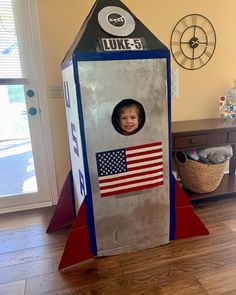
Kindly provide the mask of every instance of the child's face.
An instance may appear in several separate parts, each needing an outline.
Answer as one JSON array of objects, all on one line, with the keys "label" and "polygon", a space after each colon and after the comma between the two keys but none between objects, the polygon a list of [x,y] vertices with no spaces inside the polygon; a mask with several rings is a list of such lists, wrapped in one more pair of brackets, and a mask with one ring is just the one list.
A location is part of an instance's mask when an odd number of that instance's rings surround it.
[{"label": "child's face", "polygon": [[135,131],[138,128],[139,124],[139,117],[137,109],[132,107],[125,107],[121,112],[119,121],[122,132],[124,135],[128,135]]}]

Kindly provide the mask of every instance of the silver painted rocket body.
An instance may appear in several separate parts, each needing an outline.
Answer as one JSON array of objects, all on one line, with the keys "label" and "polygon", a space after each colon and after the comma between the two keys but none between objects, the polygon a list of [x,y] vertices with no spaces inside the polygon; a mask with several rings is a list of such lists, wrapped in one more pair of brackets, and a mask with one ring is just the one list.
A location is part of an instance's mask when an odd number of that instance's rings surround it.
[{"label": "silver painted rocket body", "polygon": [[[89,222],[93,222],[97,253],[98,256],[113,255],[158,246],[168,243],[170,239],[170,200],[171,196],[170,175],[169,118],[170,114],[168,98],[169,97],[168,60],[164,58],[147,51],[145,56],[129,58],[125,54],[123,60],[119,54],[117,60],[115,53],[113,58],[93,58],[93,54],[89,52],[91,59],[87,57],[83,60],[78,51],[72,57],[72,61],[68,65],[68,58],[62,70],[65,94],[65,101],[70,151],[74,186],[75,204],[77,213],[84,199],[89,197],[92,205],[87,207],[87,217],[93,216]],[[98,165],[96,158],[98,153],[148,144],[162,142],[163,184],[148,188],[140,189],[125,193],[113,194],[107,197],[102,196],[99,184]],[[112,115],[115,107],[121,100],[131,98],[141,103],[145,111],[146,119],[143,128],[131,136],[125,136],[116,131],[112,123]]]}]

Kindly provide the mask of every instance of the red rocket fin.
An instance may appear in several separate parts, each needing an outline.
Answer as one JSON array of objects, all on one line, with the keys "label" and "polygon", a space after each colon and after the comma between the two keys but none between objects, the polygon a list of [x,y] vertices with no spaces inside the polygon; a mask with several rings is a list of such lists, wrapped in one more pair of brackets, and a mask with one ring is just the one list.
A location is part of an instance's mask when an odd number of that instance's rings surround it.
[{"label": "red rocket fin", "polygon": [[209,233],[208,229],[205,226],[200,219],[195,213],[191,204],[189,201],[187,196],[182,189],[177,181],[175,179],[175,240],[180,239],[197,236],[204,235],[208,235]]},{"label": "red rocket fin", "polygon": [[60,228],[69,223],[72,223],[75,218],[74,205],[74,201],[72,176],[72,172],[70,171],[65,181],[61,191],[59,200],[47,229],[47,233],[53,232],[54,231]]},{"label": "red rocket fin", "polygon": [[83,202],[80,208],[77,216],[73,224],[68,237],[64,250],[58,269],[60,270],[62,269],[87,260],[93,256],[90,249],[90,244],[87,224],[86,221],[86,211],[84,202]]}]

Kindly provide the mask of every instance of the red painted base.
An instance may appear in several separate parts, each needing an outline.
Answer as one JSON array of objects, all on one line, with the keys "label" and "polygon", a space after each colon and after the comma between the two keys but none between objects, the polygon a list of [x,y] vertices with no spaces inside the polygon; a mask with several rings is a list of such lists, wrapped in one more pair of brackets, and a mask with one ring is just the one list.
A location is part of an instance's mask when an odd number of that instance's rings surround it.
[{"label": "red painted base", "polygon": [[77,216],[75,222],[74,222],[70,231],[62,257],[58,268],[60,270],[62,269],[86,260],[92,257],[93,256],[90,250],[90,245],[87,225],[86,218],[86,212],[84,202],[83,202],[80,208]]},{"label": "red painted base", "polygon": [[177,181],[175,181],[175,213],[176,217],[175,222],[175,239],[180,239],[209,234],[208,230],[201,221],[199,217],[195,214],[192,206],[188,199],[187,195],[184,192]]},{"label": "red painted base", "polygon": [[[72,186],[72,174],[70,172],[63,186],[59,201],[51,221],[46,232],[51,232],[70,222],[74,221],[72,225],[58,269],[60,270],[89,259],[92,257],[86,218],[86,210],[84,202],[82,204],[76,217],[74,217],[73,202],[74,196]],[[196,214],[195,214],[191,204],[189,201],[187,196],[182,189],[177,181],[175,181],[175,239],[180,239],[209,234],[209,232]]]},{"label": "red painted base", "polygon": [[63,186],[61,191],[59,200],[54,212],[53,216],[51,220],[47,229],[47,233],[53,232],[54,231],[68,224],[73,222],[75,218],[74,205],[73,187],[72,172],[70,171]]}]

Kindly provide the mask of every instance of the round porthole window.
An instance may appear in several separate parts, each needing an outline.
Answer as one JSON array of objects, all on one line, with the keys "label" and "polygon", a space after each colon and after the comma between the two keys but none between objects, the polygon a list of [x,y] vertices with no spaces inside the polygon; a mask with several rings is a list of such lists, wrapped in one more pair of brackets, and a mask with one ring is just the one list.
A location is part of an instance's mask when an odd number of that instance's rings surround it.
[{"label": "round porthole window", "polygon": [[143,127],[145,123],[145,117],[146,119],[145,111],[141,103],[133,99],[123,99],[116,105],[113,111],[112,116],[112,123],[115,130],[119,133],[125,136],[133,135],[143,128]]}]

